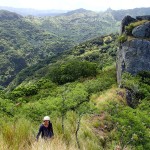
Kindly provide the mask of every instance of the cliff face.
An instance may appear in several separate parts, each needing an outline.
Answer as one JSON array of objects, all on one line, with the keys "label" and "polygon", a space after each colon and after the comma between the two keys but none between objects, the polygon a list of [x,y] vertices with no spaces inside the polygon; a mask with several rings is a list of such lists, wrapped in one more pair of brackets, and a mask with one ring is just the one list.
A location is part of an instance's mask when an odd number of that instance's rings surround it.
[{"label": "cliff face", "polygon": [[[119,86],[121,83],[121,77],[124,72],[128,72],[134,75],[141,71],[150,71],[150,35],[149,30],[150,32],[150,25],[149,27],[150,22],[148,20],[147,22],[133,28],[131,32],[132,32],[132,35],[130,35],[130,38],[128,36],[126,30],[124,30],[124,34],[126,34],[127,38],[127,39],[124,43],[120,43],[120,48],[118,49],[117,58],[117,79]],[[124,25],[122,22],[122,27],[120,27],[125,29],[125,27],[127,23]],[[125,18],[124,17],[123,22],[126,22]],[[145,18],[144,16],[139,18],[142,19],[140,18]],[[137,23],[140,20],[136,20]],[[135,20],[133,19],[129,18],[131,19],[129,20]],[[130,17],[126,17],[127,19]],[[128,39],[132,39],[130,40],[128,40]]]},{"label": "cliff face", "polygon": [[141,71],[145,71],[150,70],[150,41],[137,39],[133,39],[135,40],[128,41],[122,44],[122,48],[120,48],[118,52],[117,65],[117,76],[118,82],[120,85],[121,81],[121,76],[123,72],[128,72],[134,75]]}]

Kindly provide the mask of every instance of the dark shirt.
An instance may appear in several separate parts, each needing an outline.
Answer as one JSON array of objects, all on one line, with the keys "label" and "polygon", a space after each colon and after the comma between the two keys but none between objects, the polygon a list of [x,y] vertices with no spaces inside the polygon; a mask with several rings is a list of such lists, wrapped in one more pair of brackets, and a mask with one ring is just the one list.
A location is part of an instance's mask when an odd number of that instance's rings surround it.
[{"label": "dark shirt", "polygon": [[42,124],[39,129],[39,131],[37,135],[37,139],[39,139],[40,134],[42,138],[46,139],[50,138],[54,135],[53,131],[52,122],[51,124],[50,122],[48,127],[46,127]]}]

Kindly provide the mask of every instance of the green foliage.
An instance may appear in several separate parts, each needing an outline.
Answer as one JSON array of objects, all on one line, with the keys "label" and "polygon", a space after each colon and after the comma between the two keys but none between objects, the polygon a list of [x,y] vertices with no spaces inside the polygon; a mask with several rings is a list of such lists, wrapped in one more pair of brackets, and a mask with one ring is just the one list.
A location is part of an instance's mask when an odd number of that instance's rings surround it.
[{"label": "green foliage", "polygon": [[26,103],[30,101],[36,101],[40,99],[41,98],[43,98],[49,96],[50,92],[55,90],[57,86],[57,85],[50,80],[46,78],[41,78],[41,79],[33,81],[28,83],[24,83],[19,86],[9,93],[8,97],[14,101],[15,102],[19,102],[19,103],[21,102]]},{"label": "green foliage", "polygon": [[[115,35],[111,34],[111,35],[105,37],[99,37],[80,44],[72,49],[64,52],[58,55],[53,55],[43,61],[40,61],[40,63],[27,67],[19,72],[15,78],[8,87],[8,90],[12,90],[17,86],[22,83],[25,79],[30,80],[34,79],[32,78],[37,78],[39,79],[47,75],[50,69],[49,70],[50,67],[48,66],[49,64],[53,67],[58,60],[67,61],[67,62],[73,59],[74,60],[84,61],[84,60],[96,63],[99,69],[103,69],[102,68],[112,64],[115,60],[117,47],[116,44],[116,39],[117,35]],[[108,44],[107,45],[103,43],[104,39],[108,37],[111,38],[111,42]]]},{"label": "green foliage", "polygon": [[130,73],[124,73],[122,76],[123,81],[122,79],[122,85],[127,88],[130,89],[131,89],[135,92],[138,92],[139,88],[138,90],[139,84],[139,78],[137,77],[132,76]]},{"label": "green foliage", "polygon": [[[117,143],[122,148],[132,147],[136,149],[147,149],[150,147],[149,142],[149,127],[150,121],[149,116],[150,108],[149,104],[150,94],[150,72],[140,72],[136,77],[129,74],[124,74],[123,77],[122,85],[133,93],[133,100],[137,102],[135,110],[125,105],[120,102],[114,103],[105,102],[105,107],[101,106],[101,110],[97,110],[97,105],[95,101],[93,104],[93,95],[99,95],[116,84],[116,70],[114,65],[117,47],[117,34],[113,34],[92,39],[90,38],[97,36],[116,30],[117,26],[116,22],[110,13],[99,15],[93,14],[94,18],[83,13],[82,15],[78,14],[74,14],[70,16],[62,16],[41,18],[14,16],[16,19],[12,20],[8,20],[6,16],[4,20],[0,20],[0,53],[1,62],[0,67],[1,74],[0,79],[0,137],[8,149],[29,149],[33,147],[34,133],[32,129],[32,124],[36,130],[44,115],[50,115],[54,128],[56,138],[62,138],[64,143],[69,147],[76,140],[81,149],[92,149],[96,150],[101,149],[114,149]],[[121,44],[127,40],[127,35],[121,35],[118,39]],[[139,22],[128,26],[126,29],[130,33],[133,27],[139,25]],[[11,82],[7,92],[3,91],[3,86],[7,86]],[[98,117],[98,121],[92,122],[92,115]],[[99,111],[105,112],[103,117],[99,116]],[[73,48],[74,43],[78,45]],[[117,98],[118,94],[113,97]],[[99,106],[104,104],[98,103]],[[85,42],[78,44],[81,41]],[[105,21],[103,17],[107,18]],[[121,99],[119,97],[116,101]]]},{"label": "green foliage", "polygon": [[85,82],[84,84],[87,89],[88,93],[91,93],[89,94],[100,92],[105,90],[109,88],[114,84],[116,83],[116,73],[114,68],[110,68],[112,69],[109,69],[105,71],[101,71],[97,79],[93,79]]},{"label": "green foliage", "polygon": [[[117,32],[118,27],[117,26],[116,22],[110,14],[110,16],[102,13],[101,15],[97,14],[93,12],[89,12],[88,14],[84,13],[81,13],[66,15],[54,17],[48,17],[41,19],[43,20],[38,19],[41,23],[41,25],[40,26],[48,31],[50,31],[55,34],[61,36],[71,39],[77,43],[80,43],[89,39],[102,35],[106,35],[108,34]],[[29,21],[33,22],[35,20],[33,19],[29,19]],[[94,18],[93,16],[94,14]]]},{"label": "green foliage", "polygon": [[11,93],[13,97],[18,98],[16,97],[27,96],[31,96],[37,94],[38,90],[37,86],[32,85],[30,86],[23,87],[23,86],[17,88]]},{"label": "green foliage", "polygon": [[[74,44],[69,40],[67,40],[54,34],[49,32],[42,29],[37,25],[30,22],[25,18],[21,17],[20,18],[14,19],[1,19],[0,22],[1,29],[0,30],[0,38],[1,36],[0,43],[0,53],[1,51],[0,57],[2,62],[0,66],[1,75],[0,76],[0,84],[4,86],[6,86],[14,79],[16,74],[17,74],[23,69],[38,63],[40,61],[46,59],[62,52],[71,48]],[[11,12],[10,15],[11,17]]]},{"label": "green foliage", "polygon": [[40,89],[49,89],[53,88],[53,90],[56,86],[57,85],[50,80],[45,78],[41,78],[38,82],[37,80],[37,83],[35,83],[39,90]]},{"label": "green foliage", "polygon": [[[149,111],[150,113],[149,100],[150,89],[149,82],[149,72],[145,71],[144,72],[140,72],[137,76],[133,76],[128,73],[123,74],[123,81],[122,83],[123,87],[127,88],[133,95],[132,99],[133,99],[134,107],[136,106],[137,107],[133,109],[130,107],[115,101],[107,103],[107,106],[104,106],[104,110],[109,114],[109,118],[105,119],[110,125],[109,129],[111,142],[113,141],[122,149],[124,149],[132,147],[135,149],[147,149],[150,147],[149,142],[150,137],[149,134],[149,126],[150,122]],[[101,126],[97,121],[96,124],[93,125],[97,127]]]},{"label": "green foliage", "polygon": [[8,117],[6,116],[13,117],[15,113],[16,108],[15,110],[15,106],[13,102],[8,99],[4,99],[0,98],[0,118],[3,117]]},{"label": "green foliage", "polygon": [[[93,20],[93,12],[89,12],[88,16],[85,14],[80,13],[76,15],[72,14],[69,16],[66,15],[54,17],[42,17],[42,18],[27,16],[29,17],[23,17],[19,15],[9,12],[5,11],[1,11],[0,13],[2,17],[0,21],[0,27],[1,25],[0,34],[0,53],[1,51],[0,57],[1,61],[0,68],[1,73],[0,78],[0,84],[6,88],[12,81],[16,84],[10,84],[16,86],[22,82],[28,75],[32,76],[35,69],[32,68],[33,65],[42,63],[44,67],[46,63],[50,61],[53,56],[57,56],[61,53],[66,50],[70,50],[74,45],[78,44],[87,40],[90,40],[91,45],[95,45],[99,46],[105,44],[102,37],[94,38],[105,34],[109,34],[117,31],[118,26],[116,25],[116,21],[110,16],[105,15],[101,14],[102,15],[95,14]],[[93,60],[97,61],[97,54],[89,59],[86,56],[86,60]],[[85,50],[84,47],[77,51],[80,54],[84,54]],[[25,68],[27,69],[19,74],[21,75],[16,79],[16,75]],[[108,37],[107,44],[111,42],[110,38]],[[28,70],[33,69],[32,72]],[[114,28],[110,28],[111,25]],[[106,20],[105,22],[104,17]]]},{"label": "green foliage", "polygon": [[[126,148],[128,145],[132,145],[133,146],[137,149],[139,148],[144,149],[148,149],[150,145],[149,144],[149,125],[148,125],[150,122],[149,115],[144,112],[142,112],[137,109],[133,109],[127,106],[121,106],[120,104],[116,103],[111,103],[110,106],[110,115],[111,113],[114,129],[116,133],[114,137],[113,136],[114,140],[120,141],[119,142],[122,149]],[[148,109],[147,111],[149,111]]]},{"label": "green foliage", "polygon": [[118,39],[119,44],[120,43],[125,43],[123,42],[127,41],[127,35],[125,34],[123,34],[119,36]]},{"label": "green foliage", "polygon": [[74,81],[81,77],[85,78],[91,76],[96,76],[97,72],[97,65],[95,63],[91,63],[86,61],[82,61],[84,62],[77,60],[73,60],[71,61],[65,62],[61,64],[58,64],[54,65],[51,69],[50,67],[50,71],[49,75],[52,81],[57,83],[59,84],[63,84],[65,83]]},{"label": "green foliage", "polygon": [[146,72],[140,72],[139,75],[135,76],[130,75],[132,74],[127,73],[123,74],[122,79],[123,79],[122,81],[122,85],[131,91],[132,94],[133,92],[133,105],[137,106],[136,105],[141,101],[139,100],[145,99],[149,99],[150,97],[150,87],[149,80],[150,76],[148,71]]},{"label": "green foliage", "polygon": [[146,84],[150,85],[150,72],[146,71],[142,71],[137,74],[141,77],[141,82],[145,83]]}]

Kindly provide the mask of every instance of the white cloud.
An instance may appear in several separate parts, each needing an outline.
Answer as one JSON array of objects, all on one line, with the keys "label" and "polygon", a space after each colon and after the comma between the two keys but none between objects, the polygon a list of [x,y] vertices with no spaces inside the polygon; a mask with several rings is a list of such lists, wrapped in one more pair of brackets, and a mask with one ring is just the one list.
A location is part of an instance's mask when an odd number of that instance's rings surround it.
[{"label": "white cloud", "polygon": [[23,8],[27,8],[44,9],[61,9],[68,10],[80,8],[84,8],[92,10],[105,10],[110,7],[110,8],[115,9],[128,9],[138,7],[150,7],[150,1],[148,0],[129,0],[131,1],[123,0],[71,0],[34,0],[0,0],[0,6],[9,6]]}]

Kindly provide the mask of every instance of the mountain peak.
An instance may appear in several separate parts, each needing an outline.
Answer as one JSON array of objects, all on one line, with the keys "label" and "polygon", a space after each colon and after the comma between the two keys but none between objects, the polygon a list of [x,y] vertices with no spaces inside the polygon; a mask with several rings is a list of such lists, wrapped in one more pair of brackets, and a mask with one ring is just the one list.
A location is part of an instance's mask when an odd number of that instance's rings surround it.
[{"label": "mountain peak", "polygon": [[80,9],[73,10],[66,13],[65,15],[71,15],[79,13],[85,13],[92,12],[94,11],[83,9],[85,8],[78,8]]},{"label": "mountain peak", "polygon": [[80,13],[81,12],[82,13],[83,12],[90,11],[83,8],[80,8],[72,11]]},{"label": "mountain peak", "polygon": [[106,11],[107,12],[112,12],[114,10],[109,7]]}]

